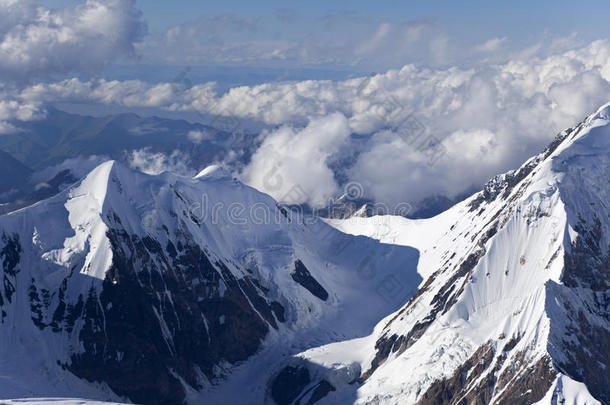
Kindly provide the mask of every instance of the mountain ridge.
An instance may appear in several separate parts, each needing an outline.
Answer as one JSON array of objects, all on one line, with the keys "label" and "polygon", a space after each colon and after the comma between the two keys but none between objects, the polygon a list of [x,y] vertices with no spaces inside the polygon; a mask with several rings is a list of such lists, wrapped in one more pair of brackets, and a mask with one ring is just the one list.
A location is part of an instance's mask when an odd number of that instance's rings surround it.
[{"label": "mountain ridge", "polygon": [[[318,220],[306,220],[276,203],[273,199],[212,168],[194,180],[166,172],[156,176],[136,172],[117,162],[109,161],[98,166],[83,179],[53,197],[0,217],[0,255],[4,284],[0,291],[0,339],[13,344],[2,347],[1,373],[15,377],[0,382],[0,391],[12,396],[29,396],[18,380],[31,384],[34,392],[116,400],[127,399],[142,403],[181,403],[198,391],[214,390],[240,364],[253,356],[289,355],[299,348],[365,333],[380,318],[400,305],[375,292],[385,276],[403,277],[404,294],[411,295],[421,279],[415,270],[417,255],[414,249],[384,245],[370,239],[344,235]],[[365,280],[352,271],[366,255],[376,255],[383,269]],[[32,362],[40,362],[52,377],[32,380],[39,366],[17,361],[27,351]],[[356,308],[364,290],[368,293],[366,311]],[[338,256],[329,241],[345,245],[345,252]],[[399,263],[404,275],[392,273]]]},{"label": "mountain ridge", "polygon": [[[435,240],[425,243],[403,235],[417,227],[418,221],[377,219],[381,225],[375,225],[375,218],[330,221],[340,229],[356,234],[370,235],[388,243],[416,243],[423,248],[418,270],[426,280],[408,304],[379,324],[368,345],[374,354],[363,360],[363,373],[356,403],[458,403],[463,400],[485,403],[529,403],[579,397],[578,403],[608,403],[605,343],[608,332],[608,294],[610,238],[607,180],[610,176],[610,105],[606,104],[576,127],[563,131],[545,151],[529,160],[519,169],[492,179],[483,190],[434,219],[442,230],[433,232]],[[326,363],[324,349],[314,349],[302,357],[314,359],[316,364]],[[402,367],[421,370],[405,382],[396,377]],[[599,350],[594,342],[602,341]]]}]

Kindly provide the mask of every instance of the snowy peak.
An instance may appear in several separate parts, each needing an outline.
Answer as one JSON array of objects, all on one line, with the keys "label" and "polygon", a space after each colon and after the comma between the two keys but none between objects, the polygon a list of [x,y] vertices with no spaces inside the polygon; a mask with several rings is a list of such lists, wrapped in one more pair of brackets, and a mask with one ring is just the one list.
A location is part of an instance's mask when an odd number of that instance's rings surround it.
[{"label": "snowy peak", "polygon": [[[610,403],[607,374],[610,352],[595,342],[608,341],[610,326],[610,265],[610,186],[610,105],[606,105],[577,126],[564,131],[540,154],[530,159],[520,168],[492,179],[482,191],[435,218],[423,221],[392,217],[355,218],[329,221],[346,232],[375,236],[382,241],[416,246],[421,253],[418,270],[426,280],[403,308],[378,324],[373,335],[357,344],[344,342],[345,347],[310,351],[302,354],[311,370],[317,367],[330,368],[337,358],[331,351],[371,354],[343,354],[342,364],[358,363],[362,370],[357,403],[393,404],[398,403],[436,404],[473,403],[511,404],[552,403],[559,398],[580,398],[576,403]],[[412,370],[408,378],[404,376],[404,369]]]},{"label": "snowy peak", "polygon": [[[14,376],[10,381],[0,380],[0,389],[29,396],[16,381],[34,381],[46,394],[86,396],[110,400],[129,399],[137,403],[181,404],[189,397],[220,395],[219,401],[237,393],[224,380],[235,377],[237,385],[251,384],[253,403],[263,403],[266,385],[276,361],[306,348],[368,333],[377,321],[398,308],[422,280],[416,270],[417,252],[409,247],[384,245],[373,240],[342,234],[321,221],[288,211],[269,196],[226,176],[221,169],[209,169],[196,179],[165,173],[152,177],[111,161],[101,164],[79,182],[51,198],[0,218],[0,319],[0,341],[14,343],[0,346],[0,374]],[[236,365],[255,360],[252,370],[266,370],[253,376]],[[390,279],[402,287],[388,296],[385,286]],[[42,365],[51,372],[44,378],[30,375]],[[372,273],[362,267],[373,259],[378,268]]]},{"label": "snowy peak", "polygon": [[122,165],[112,160],[101,164],[91,172],[81,181],[79,186],[75,188],[71,194],[72,199],[75,195],[82,194],[87,194],[93,197],[98,202],[97,206],[101,207],[102,206],[106,196],[107,187],[112,173],[120,172]]},{"label": "snowy peak", "polygon": [[[419,302],[411,301],[397,320],[387,324],[383,337],[377,343],[408,354],[410,347],[421,347],[420,340],[441,339],[440,325],[453,325],[458,327],[460,340],[477,348],[467,362],[456,368],[462,373],[475,373],[474,365],[487,356],[500,368],[478,373],[478,379],[493,377],[491,390],[487,387],[490,403],[516,402],[518,394],[531,390],[527,399],[520,397],[517,401],[535,401],[545,394],[555,379],[564,374],[576,381],[584,381],[587,389],[602,402],[610,401],[610,393],[602,376],[608,364],[608,353],[591,351],[590,346],[595,345],[593,336],[608,336],[607,305],[598,301],[598,291],[608,291],[610,271],[607,265],[610,251],[609,201],[607,180],[610,176],[610,130],[607,105],[578,126],[562,133],[546,151],[525,163],[520,169],[494,179],[483,192],[466,202],[469,214],[458,217],[447,234],[451,238],[469,238],[460,260],[460,244],[452,243],[445,257],[452,251],[458,259],[454,265],[450,258],[445,261],[447,268],[436,269],[420,292]],[[442,394],[442,390],[458,388],[450,376],[431,385],[419,401],[423,403]],[[502,382],[503,375],[509,378],[511,371],[507,364],[517,365],[525,373],[537,375],[539,381],[534,384],[523,379],[514,379],[511,386]],[[465,397],[474,400],[483,386],[474,379],[459,388]],[[510,350],[502,349],[498,336],[514,339]],[[423,318],[404,315],[432,305]],[[574,330],[590,332],[565,332],[566,324],[571,324]],[[605,327],[599,327],[600,323],[605,315]],[[589,367],[581,368],[585,358]]]},{"label": "snowy peak", "polygon": [[[575,166],[583,168],[587,165],[575,158],[579,156],[598,162],[596,163],[603,168],[607,164],[610,151],[610,103],[601,108],[575,127],[567,129],[561,132],[542,153],[531,158],[518,169],[495,177],[486,184],[482,191],[469,200],[469,207],[474,211],[482,204],[487,204],[499,197],[505,200],[516,190],[522,189],[519,195],[523,195],[525,191],[524,185],[530,188],[530,192],[534,192],[536,187],[541,191],[547,186],[553,185],[557,186],[562,182],[563,173],[569,170],[575,172]],[[603,183],[600,179],[596,177],[596,181]]]}]

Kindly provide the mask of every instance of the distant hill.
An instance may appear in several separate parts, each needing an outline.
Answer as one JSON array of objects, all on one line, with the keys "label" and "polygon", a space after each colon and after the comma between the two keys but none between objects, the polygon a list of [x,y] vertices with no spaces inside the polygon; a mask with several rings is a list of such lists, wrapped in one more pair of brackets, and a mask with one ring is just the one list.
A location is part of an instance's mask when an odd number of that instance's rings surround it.
[{"label": "distant hill", "polygon": [[[133,113],[129,113],[97,117],[77,115],[50,108],[45,120],[15,123],[22,131],[0,137],[0,150],[10,153],[14,157],[35,170],[59,163],[66,159],[80,156],[105,155],[113,159],[123,160],[127,151],[148,147],[151,151],[169,153],[175,150],[180,150],[187,153],[195,166],[205,167],[213,160],[223,160],[229,150],[253,150],[247,146],[252,143],[254,137],[241,134],[235,135],[200,124],[188,122],[184,120],[174,120],[155,117],[141,117]],[[192,136],[193,132],[200,134],[195,140]],[[227,145],[238,145],[228,149]]]},{"label": "distant hill", "polygon": [[29,168],[9,154],[0,150],[0,194],[6,193],[13,189],[17,188],[26,181],[33,171]]}]

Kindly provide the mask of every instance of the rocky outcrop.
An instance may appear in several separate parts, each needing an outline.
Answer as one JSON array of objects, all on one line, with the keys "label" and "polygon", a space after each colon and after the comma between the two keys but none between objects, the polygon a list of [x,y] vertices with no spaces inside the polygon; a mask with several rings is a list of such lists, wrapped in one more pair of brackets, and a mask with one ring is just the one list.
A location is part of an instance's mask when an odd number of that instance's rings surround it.
[{"label": "rocky outcrop", "polygon": [[317,280],[313,277],[309,271],[301,261],[297,260],[295,263],[295,270],[291,274],[292,279],[301,285],[306,289],[312,294],[323,301],[326,301],[328,298],[328,293]]},{"label": "rocky outcrop", "polygon": [[513,338],[504,345],[501,350],[496,350],[494,342],[490,342],[478,348],[470,358],[456,369],[450,377],[433,382],[419,400],[417,405],[486,405],[492,403],[500,405],[528,405],[539,401],[546,393],[551,386],[557,373],[554,369],[548,356],[543,357],[537,360],[527,358],[527,353],[521,352],[509,356],[518,339]]}]

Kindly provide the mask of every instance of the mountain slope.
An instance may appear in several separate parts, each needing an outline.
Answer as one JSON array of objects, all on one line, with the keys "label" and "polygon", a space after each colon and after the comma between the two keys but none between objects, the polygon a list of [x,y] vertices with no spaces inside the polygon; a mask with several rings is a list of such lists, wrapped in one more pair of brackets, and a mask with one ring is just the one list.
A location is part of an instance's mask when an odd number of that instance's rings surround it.
[{"label": "mountain slope", "polygon": [[411,220],[393,217],[354,218],[328,221],[344,231],[376,237],[384,242],[414,246],[421,252],[418,270],[426,281],[404,307],[379,323],[370,337],[312,349],[296,356],[290,361],[318,376],[340,364],[357,364],[362,370],[357,384],[345,385],[316,403],[433,404],[491,403],[496,404],[568,403],[589,404],[610,403],[610,211],[610,105],[606,105],[576,127],[562,132],[544,152],[526,162],[520,169],[492,179],[483,190],[444,213],[429,220]]},{"label": "mountain slope", "polygon": [[0,177],[0,202],[2,202],[2,194],[8,192],[12,189],[20,187],[22,183],[27,181],[28,178],[31,174],[31,170],[9,154],[0,150],[0,173],[3,173]]},{"label": "mountain slope", "polygon": [[[382,244],[369,238],[345,235],[317,220],[305,218],[282,207],[270,197],[240,183],[219,167],[210,167],[193,179],[172,175],[147,176],[109,160],[95,169],[87,177],[47,200],[0,217],[0,342],[0,393],[2,397],[66,396],[165,404],[206,401],[218,392],[225,399],[238,394],[231,384],[248,374],[253,404],[262,402],[266,394],[264,384],[281,359],[311,347],[369,334],[378,320],[395,310],[412,295],[422,279],[416,272],[418,256],[416,249]],[[383,288],[389,280],[402,287],[389,296]],[[366,265],[372,260],[379,266],[372,273]],[[235,400],[223,403],[241,403],[244,391]]]}]

